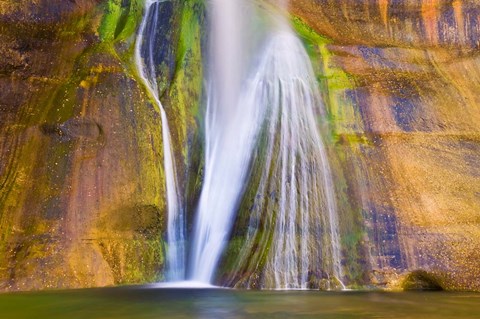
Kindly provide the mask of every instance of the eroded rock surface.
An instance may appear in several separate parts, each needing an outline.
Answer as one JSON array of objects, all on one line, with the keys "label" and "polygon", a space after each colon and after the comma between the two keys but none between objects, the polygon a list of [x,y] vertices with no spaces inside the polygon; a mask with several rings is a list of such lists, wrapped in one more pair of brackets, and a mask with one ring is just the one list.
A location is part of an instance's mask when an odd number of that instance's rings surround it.
[{"label": "eroded rock surface", "polygon": [[[0,290],[19,290],[100,286],[119,284],[153,282],[162,278],[164,265],[165,197],[160,116],[139,81],[133,61],[133,47],[136,30],[142,16],[143,1],[4,1],[0,2],[0,207]],[[164,35],[169,38],[159,50],[159,63],[165,66],[161,75],[166,78],[164,99],[171,118],[180,174],[186,170],[187,156],[185,149],[187,139],[194,140],[195,123],[194,114],[195,103],[186,104],[184,100],[195,101],[201,82],[195,77],[201,70],[193,65],[200,62],[199,50],[192,53],[191,47],[182,48],[182,55],[177,55],[179,40],[187,34],[192,43],[200,43],[197,13],[192,5],[180,5],[176,2],[165,2]],[[182,26],[188,13],[189,22]]]},{"label": "eroded rock surface", "polygon": [[[19,290],[82,287],[151,282],[162,278],[164,265],[166,212],[160,118],[140,82],[133,64],[133,45],[144,1],[39,0],[35,1],[0,1],[0,290]],[[475,0],[347,0],[291,0],[294,24],[309,48],[328,112],[328,144],[337,193],[345,270],[349,284],[356,286],[398,287],[412,279],[411,273],[435,279],[435,284],[444,289],[480,290],[479,260],[480,256],[480,59],[480,5]],[[162,31],[155,56],[162,100],[169,118],[180,186],[188,212],[193,212],[201,183],[202,159],[201,132],[197,124],[202,86],[202,43],[203,1],[162,1]],[[249,269],[234,276],[220,272],[219,278],[237,284],[243,276],[258,276]],[[225,253],[224,269],[236,258],[234,249]],[[324,275],[312,274],[315,280]]]},{"label": "eroded rock surface", "polygon": [[[291,1],[291,10],[317,32],[329,38],[329,42],[324,48],[324,55],[328,53],[323,66],[330,99],[329,105],[335,139],[334,153],[340,154],[340,164],[336,170],[345,173],[351,206],[361,210],[368,235],[361,242],[367,246],[366,263],[372,265],[368,281],[374,284],[395,286],[403,274],[419,269],[433,273],[441,282],[443,288],[480,290],[480,273],[475,261],[480,258],[480,165],[480,93],[480,4],[476,1],[447,0],[395,1],[339,1],[335,0],[315,1]],[[348,77],[348,81],[339,81],[338,74],[329,70],[342,70]]]}]

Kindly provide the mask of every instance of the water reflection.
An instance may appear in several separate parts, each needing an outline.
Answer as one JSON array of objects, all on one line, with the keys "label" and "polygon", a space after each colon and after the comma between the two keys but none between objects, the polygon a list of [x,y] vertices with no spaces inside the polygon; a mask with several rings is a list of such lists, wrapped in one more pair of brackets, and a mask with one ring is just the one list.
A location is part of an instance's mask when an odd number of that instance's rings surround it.
[{"label": "water reflection", "polygon": [[229,294],[223,294],[221,295],[212,296],[212,298],[201,298],[194,300],[192,306],[193,314],[192,314],[194,318],[202,319],[221,318],[246,318],[248,314],[244,312],[241,306],[242,304],[235,295]]},{"label": "water reflection", "polygon": [[379,318],[475,318],[480,312],[480,294],[470,293],[446,293],[442,292],[402,293],[356,292],[281,291],[243,291],[224,289],[172,289],[112,288],[106,289],[76,290],[61,292],[4,294],[0,296],[0,318],[46,318],[50,319],[63,318],[73,319],[82,318],[196,318],[201,319],[224,318]]}]

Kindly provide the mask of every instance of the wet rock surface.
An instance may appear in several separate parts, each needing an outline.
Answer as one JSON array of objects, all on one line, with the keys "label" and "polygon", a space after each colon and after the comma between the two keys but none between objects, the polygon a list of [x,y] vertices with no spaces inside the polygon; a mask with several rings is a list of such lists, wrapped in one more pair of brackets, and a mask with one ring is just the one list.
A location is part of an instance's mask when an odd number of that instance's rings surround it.
[{"label": "wet rock surface", "polygon": [[[136,28],[142,15],[143,1],[2,1],[0,5],[0,138],[0,290],[20,290],[85,287],[153,282],[163,277],[165,247],[162,234],[165,230],[165,196],[160,118],[137,77],[132,54]],[[171,59],[176,59],[176,75],[185,71],[184,59],[173,57],[180,35],[183,7],[176,4],[176,13],[165,17],[163,35],[169,35],[173,40],[168,43],[168,65],[172,64]],[[182,150],[187,134],[184,121],[194,121],[177,101],[181,98],[188,99],[188,94],[170,94],[169,101],[177,110],[171,111],[180,163],[186,161]],[[180,90],[186,88],[180,78],[173,84],[173,75],[169,75],[170,86]],[[190,94],[196,94],[196,80],[189,79]],[[192,52],[187,47],[183,53]]]},{"label": "wet rock surface", "polygon": [[[159,116],[137,78],[131,51],[142,10],[142,1],[41,1],[0,1],[0,290],[21,290],[82,287],[151,282],[163,277],[165,249],[162,234],[165,230],[166,206]],[[291,0],[293,18],[312,57],[328,113],[327,140],[337,192],[345,271],[352,286],[401,287],[403,278],[416,271],[426,271],[443,289],[480,290],[480,276],[477,262],[480,257],[480,98],[480,5],[474,0],[373,1]],[[184,5],[169,0],[162,5],[162,40],[155,55],[164,105],[168,115],[183,198],[189,212],[194,212],[202,177],[202,144],[199,123],[202,84],[203,6],[200,0]],[[218,276],[232,285],[241,283],[242,276],[259,276],[247,269],[232,278],[227,269]],[[235,242],[225,255],[223,265],[229,265],[235,258]],[[324,274],[312,274],[312,286],[321,285]],[[424,285],[425,275],[411,279]]]},{"label": "wet rock surface", "polygon": [[476,265],[470,261],[479,259],[479,240],[480,182],[478,164],[480,149],[480,97],[478,90],[480,83],[480,27],[480,7],[477,1],[443,1],[439,0],[405,1],[304,1],[291,1],[291,11],[319,33],[330,39],[324,48],[323,70],[341,69],[349,79],[338,87],[339,77],[333,71],[325,80],[330,99],[328,104],[335,142],[332,152],[341,157],[337,171],[345,174],[352,209],[362,211],[366,235],[362,242],[368,249],[364,254],[365,264],[371,267],[369,280],[375,284],[395,287],[400,274],[419,269],[432,273],[442,279],[442,286],[447,289],[480,290],[480,274]]}]

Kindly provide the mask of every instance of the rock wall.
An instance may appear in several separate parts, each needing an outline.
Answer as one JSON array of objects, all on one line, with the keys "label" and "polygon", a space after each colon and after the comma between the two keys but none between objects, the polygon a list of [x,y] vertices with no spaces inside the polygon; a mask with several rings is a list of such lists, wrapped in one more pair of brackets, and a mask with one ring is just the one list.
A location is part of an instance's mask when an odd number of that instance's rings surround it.
[{"label": "rock wall", "polygon": [[[360,209],[364,222],[364,237],[358,242],[367,248],[364,260],[369,273],[363,283],[398,288],[406,273],[421,269],[431,274],[444,289],[480,290],[480,274],[476,262],[480,257],[480,127],[480,8],[477,1],[444,1],[440,0],[402,1],[375,0],[357,1],[324,0],[326,1],[291,1],[291,11],[318,33],[328,38],[328,43],[318,49],[323,57],[323,72],[333,133],[332,152],[338,158],[337,177],[344,175],[346,183],[338,189],[338,194],[347,193],[351,212],[341,207],[343,218]],[[351,255],[346,245],[345,256]]]},{"label": "rock wall", "polygon": [[[83,287],[152,282],[162,278],[166,245],[163,239],[166,214],[160,118],[140,82],[133,61],[134,38],[143,10],[143,0],[73,0],[0,1],[0,290],[21,290]],[[348,283],[354,287],[397,287],[427,278],[445,289],[480,290],[480,276],[476,261],[480,259],[480,99],[480,5],[475,0],[363,0],[291,0],[292,21],[312,56],[328,113],[326,133],[338,198],[344,263]],[[183,197],[188,212],[193,212],[201,183],[202,167],[201,115],[203,1],[170,1],[162,2],[162,34],[164,38],[156,50],[162,101],[168,114]],[[233,238],[218,277],[234,285],[242,279],[227,273],[234,262],[238,238]],[[239,276],[256,275],[247,269]]]},{"label": "rock wall", "polygon": [[[146,94],[133,63],[134,35],[142,16],[143,1],[89,1],[4,1],[0,3],[0,156],[0,290],[19,290],[82,287],[151,282],[162,279],[166,246],[162,235],[165,229],[165,197],[160,116]],[[202,11],[198,3],[165,2],[162,8],[165,40],[155,53],[163,67],[161,76],[164,89],[162,96],[170,118],[180,174],[186,174],[187,166],[193,170],[185,145],[195,140],[196,114],[201,86],[200,25]]]}]

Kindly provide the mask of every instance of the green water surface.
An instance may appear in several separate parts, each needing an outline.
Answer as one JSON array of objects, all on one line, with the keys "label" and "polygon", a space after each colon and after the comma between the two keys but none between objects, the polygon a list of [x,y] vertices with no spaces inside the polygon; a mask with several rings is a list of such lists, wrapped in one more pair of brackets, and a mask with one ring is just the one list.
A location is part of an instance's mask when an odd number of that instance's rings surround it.
[{"label": "green water surface", "polygon": [[61,318],[73,319],[80,318],[291,318],[480,318],[480,294],[471,293],[421,292],[400,292],[396,293],[376,292],[329,292],[307,291],[245,291],[222,289],[186,289],[124,288],[91,289],[56,292],[0,294],[0,318],[46,318],[50,319]]}]

